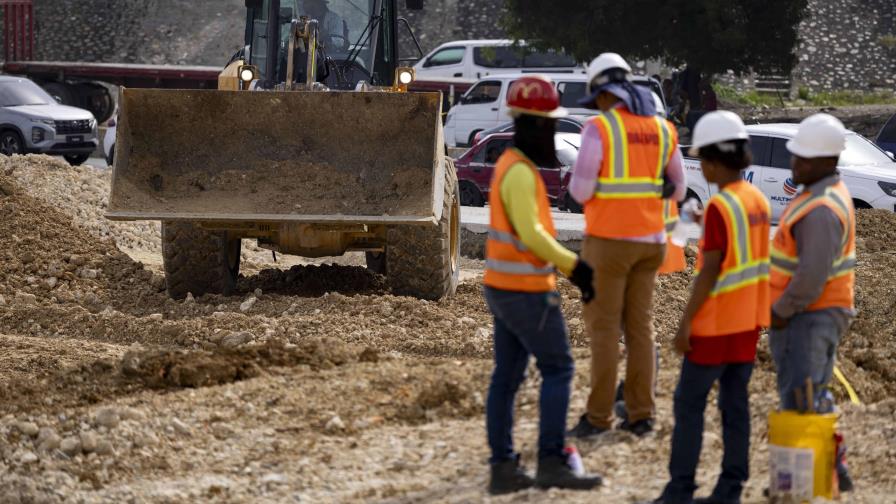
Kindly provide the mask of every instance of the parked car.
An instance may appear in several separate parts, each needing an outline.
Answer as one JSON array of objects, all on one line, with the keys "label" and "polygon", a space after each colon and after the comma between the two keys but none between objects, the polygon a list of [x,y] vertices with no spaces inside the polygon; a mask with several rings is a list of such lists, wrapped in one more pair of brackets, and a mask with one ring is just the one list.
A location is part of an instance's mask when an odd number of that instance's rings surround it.
[{"label": "parked car", "polygon": [[[486,137],[471,148],[456,161],[456,165],[462,206],[484,206],[488,199],[490,185],[496,162],[502,153],[513,144],[513,133],[498,133]],[[539,170],[545,182],[549,198],[555,205],[559,195],[563,189],[562,182],[570,168],[574,165],[580,141],[580,135],[571,133],[559,133],[554,136],[560,167],[540,167]]]},{"label": "parked car", "polygon": [[878,134],[876,140],[876,144],[882,149],[891,154],[896,153],[896,114],[894,114],[883,127]]},{"label": "parked car", "polygon": [[553,50],[544,51],[535,49],[523,42],[515,42],[511,40],[463,40],[442,44],[425,56],[414,66],[418,80],[436,80],[446,78],[456,78],[474,80],[491,75],[513,72],[546,72],[585,73],[585,67],[570,56]]},{"label": "parked car", "polygon": [[103,142],[103,148],[106,160],[110,168],[113,166],[114,158],[114,149],[117,133],[117,126],[118,114],[116,113],[107,123],[107,127]]},{"label": "parked car", "polygon": [[83,109],[60,104],[39,86],[26,78],[9,76],[0,76],[0,152],[4,155],[35,153],[54,155],[62,155],[71,165],[81,165],[97,147],[97,123],[91,112]]},{"label": "parked car", "polygon": [[[499,126],[507,122],[511,116],[506,104],[506,94],[511,84],[524,74],[518,73],[488,77],[480,80],[469,89],[460,100],[447,114],[444,130],[446,145],[452,147],[473,145],[477,133]],[[561,105],[569,109],[572,114],[586,116],[595,114],[594,110],[583,108],[577,102],[585,96],[587,85],[587,76],[578,74],[546,74],[556,83],[561,99]],[[634,77],[635,84],[648,87],[656,94],[655,98],[665,112],[664,101],[660,84],[653,79],[645,76]]]},{"label": "parked car", "polygon": [[[786,148],[786,142],[795,136],[798,124],[765,124],[747,126],[754,158],[754,164],[742,172],[743,178],[758,187],[769,198],[774,221],[778,221],[787,205],[798,194],[799,188],[791,178],[791,155]],[[854,206],[859,209],[875,208],[896,211],[896,162],[875,144],[855,132],[849,131],[846,140],[846,149],[840,157],[838,169],[853,198]],[[688,181],[688,194],[704,205],[716,191],[716,187],[707,183],[701,172],[699,160],[685,156],[684,163]],[[682,146],[682,151],[686,154],[687,148]]]}]

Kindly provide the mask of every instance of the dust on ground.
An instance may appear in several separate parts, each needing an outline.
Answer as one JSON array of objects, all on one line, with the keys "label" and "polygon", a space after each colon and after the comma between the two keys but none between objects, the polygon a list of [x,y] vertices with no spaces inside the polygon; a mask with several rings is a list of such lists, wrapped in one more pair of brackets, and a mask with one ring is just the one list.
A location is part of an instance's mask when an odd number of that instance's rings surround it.
[{"label": "dust on ground", "polygon": [[[463,260],[464,279],[455,298],[438,303],[388,295],[381,278],[368,272],[357,254],[340,261],[274,262],[266,251],[248,250],[236,296],[205,296],[178,302],[167,299],[158,266],[158,229],[154,225],[106,223],[102,218],[109,174],[91,168],[71,168],[41,156],[0,158],[0,324],[0,502],[165,502],[208,501],[231,502],[302,500],[316,502],[593,502],[629,502],[658,495],[665,481],[672,424],[671,404],[679,360],[667,345],[687,298],[688,274],[659,278],[655,324],[661,347],[656,434],[640,440],[619,432],[579,446],[587,467],[606,476],[606,486],[594,492],[530,491],[491,500],[484,492],[487,476],[483,408],[491,365],[491,318],[480,293],[481,261]],[[893,272],[896,261],[889,245],[896,231],[896,215],[871,210],[859,213],[858,317],[840,352],[840,364],[866,405],[844,405],[842,422],[858,487],[850,502],[886,502],[896,490],[896,426]],[[753,425],[751,455],[753,476],[746,486],[745,502],[762,502],[767,479],[766,414],[776,406],[773,367],[763,341],[751,387]],[[564,280],[560,287],[577,364],[569,423],[583,410],[588,388],[588,349],[577,290]],[[535,464],[539,376],[533,365],[517,401],[516,441],[529,467]],[[699,483],[705,493],[717,475],[722,451],[718,411],[709,407]]]}]

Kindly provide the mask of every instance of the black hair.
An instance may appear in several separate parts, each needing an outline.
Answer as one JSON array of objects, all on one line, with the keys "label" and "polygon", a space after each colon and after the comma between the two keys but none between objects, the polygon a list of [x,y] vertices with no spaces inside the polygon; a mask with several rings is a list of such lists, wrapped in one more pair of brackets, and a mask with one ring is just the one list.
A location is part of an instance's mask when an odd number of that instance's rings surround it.
[{"label": "black hair", "polygon": [[702,147],[699,150],[699,157],[704,160],[720,164],[731,170],[738,171],[742,170],[748,167],[752,164],[752,153],[748,140],[732,140]]},{"label": "black hair", "polygon": [[556,128],[556,119],[524,114],[520,114],[514,121],[514,136],[513,140],[514,146],[521,151],[538,166],[544,168],[554,168],[559,167],[559,162],[556,157],[556,150],[554,137]]}]

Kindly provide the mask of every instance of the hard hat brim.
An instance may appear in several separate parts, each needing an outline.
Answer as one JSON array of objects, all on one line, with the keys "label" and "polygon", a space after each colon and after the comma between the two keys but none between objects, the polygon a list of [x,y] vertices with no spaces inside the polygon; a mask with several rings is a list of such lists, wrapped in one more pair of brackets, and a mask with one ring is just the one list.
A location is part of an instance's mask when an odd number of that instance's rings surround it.
[{"label": "hard hat brim", "polygon": [[821,151],[807,147],[802,145],[793,138],[786,143],[786,147],[789,152],[794,155],[805,159],[822,158],[837,157],[843,153],[841,152]]},{"label": "hard hat brim", "polygon": [[550,112],[538,111],[517,107],[509,107],[509,109],[514,116],[522,114],[548,118],[560,118],[568,116],[569,114],[568,110],[563,107],[559,107]]}]

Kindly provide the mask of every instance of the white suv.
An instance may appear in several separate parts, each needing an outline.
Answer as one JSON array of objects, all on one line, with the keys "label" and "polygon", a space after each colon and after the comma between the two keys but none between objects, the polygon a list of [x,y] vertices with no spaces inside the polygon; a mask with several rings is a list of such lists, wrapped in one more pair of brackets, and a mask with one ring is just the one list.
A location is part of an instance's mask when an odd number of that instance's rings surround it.
[{"label": "white suv", "polygon": [[465,40],[446,43],[441,45],[425,56],[415,66],[417,80],[462,79],[472,81],[486,76],[514,72],[544,72],[585,73],[585,67],[570,56],[552,50],[542,51],[531,48],[524,42],[515,42],[511,40]]},{"label": "white suv", "polygon": [[[506,102],[506,95],[511,84],[523,76],[532,74],[514,73],[483,78],[476,82],[448,112],[444,126],[445,144],[451,147],[470,146],[479,132],[493,128],[507,122],[511,117]],[[556,84],[561,100],[561,106],[567,108],[571,114],[588,116],[596,114],[595,110],[583,108],[577,102],[586,95],[587,76],[583,74],[547,74],[541,74],[550,78]],[[661,86],[656,80],[643,76],[636,76],[632,79],[635,84],[647,87],[654,92],[658,110],[664,110]]]},{"label": "white suv", "polygon": [[[770,200],[774,221],[778,220],[789,202],[793,199],[800,189],[792,180],[790,166],[791,155],[785,145],[796,134],[798,124],[786,124],[747,125],[755,164],[743,171],[743,178],[758,187]],[[838,169],[852,196],[856,208],[876,208],[896,211],[896,163],[893,158],[861,135],[849,131],[846,140],[846,149],[840,157]],[[699,160],[685,157],[685,167],[687,171],[689,194],[698,198],[704,205],[717,190],[716,186],[708,184],[702,174]]]}]

